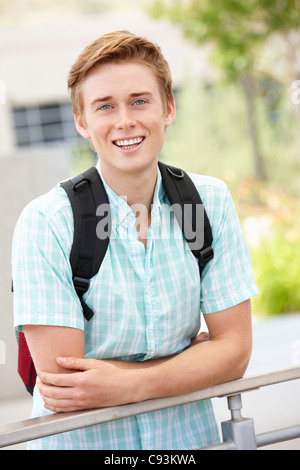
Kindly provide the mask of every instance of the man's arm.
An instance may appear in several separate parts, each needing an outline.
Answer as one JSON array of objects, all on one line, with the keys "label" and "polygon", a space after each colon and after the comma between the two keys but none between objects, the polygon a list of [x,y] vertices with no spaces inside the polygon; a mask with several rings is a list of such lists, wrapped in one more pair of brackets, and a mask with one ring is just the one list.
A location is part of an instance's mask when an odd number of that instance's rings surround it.
[{"label": "man's arm", "polygon": [[[170,361],[164,365],[164,380],[163,393],[159,396],[179,395],[210,387],[215,385],[240,378],[244,375],[250,359],[252,347],[252,335],[251,304],[249,300],[226,310],[211,314],[205,315],[205,319],[209,333],[209,340],[204,342],[197,339],[192,343],[192,345],[181,354],[175,357],[173,362]],[[151,384],[156,388],[156,381]],[[181,372],[178,374],[179,366]]]},{"label": "man's arm", "polygon": [[46,370],[52,373],[66,373],[66,369],[59,366],[56,360],[57,356],[74,356],[80,358],[84,358],[84,332],[78,329],[54,326],[32,325],[24,325],[23,329],[28,346],[38,375],[41,370]]},{"label": "man's arm", "polygon": [[250,358],[252,341],[251,306],[249,300],[226,310],[205,316],[209,332],[209,339],[205,341],[197,339],[192,342],[191,346],[181,353],[172,357],[144,362],[107,361],[66,357],[57,360],[59,365],[67,370],[80,371],[71,375],[50,373],[43,371],[39,374],[41,381],[39,385],[41,394],[47,408],[58,412],[112,406],[154,398],[179,395],[188,393],[242,377],[247,367]]}]

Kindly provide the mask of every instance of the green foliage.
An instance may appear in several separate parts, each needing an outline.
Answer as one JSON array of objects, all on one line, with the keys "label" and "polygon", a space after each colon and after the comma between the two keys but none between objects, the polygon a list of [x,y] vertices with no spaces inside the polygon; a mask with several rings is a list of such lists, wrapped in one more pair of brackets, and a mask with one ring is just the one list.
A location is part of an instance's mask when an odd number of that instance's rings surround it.
[{"label": "green foliage", "polygon": [[[215,176],[226,180],[230,185],[232,191],[239,181],[255,176],[252,161],[252,150],[248,135],[248,125],[246,113],[246,108],[241,87],[233,84],[225,83],[218,83],[210,85],[186,78],[184,87],[176,97],[177,115],[176,120],[167,131],[161,158],[165,162],[183,167],[189,171]],[[275,97],[270,104],[267,92],[263,88],[263,93],[260,97],[258,104],[258,120],[260,131],[261,145],[266,156],[266,167],[272,184],[276,186],[288,185],[289,188],[298,191],[300,182],[299,165],[297,169],[298,152],[297,126],[290,110],[286,105],[286,100],[282,98],[279,91],[278,102],[274,103]]]},{"label": "green foliage", "polygon": [[280,32],[288,31],[292,29],[299,29],[300,11],[300,0],[255,0],[256,13],[256,17],[257,21],[263,22],[266,26],[269,33],[272,33],[276,31],[282,31]]},{"label": "green foliage", "polygon": [[180,93],[177,99],[177,116],[173,125],[167,130],[165,143],[162,154],[162,159],[168,163],[184,167],[191,172],[213,175],[222,178],[228,168],[234,168],[236,172],[244,174],[251,172],[251,151],[248,139],[243,138],[247,132],[247,126],[244,107],[239,91],[234,86],[210,86],[187,80],[185,87]]},{"label": "green foliage", "polygon": [[182,26],[183,30],[188,37],[200,44],[207,42],[213,43],[215,47],[213,57],[215,62],[219,64],[230,79],[236,80],[241,74],[253,69],[260,48],[268,37],[275,32],[284,34],[288,31],[299,28],[300,20],[300,0],[251,0],[244,2],[237,0],[179,0],[172,2],[157,0],[152,6],[152,14],[157,17],[163,16]]},{"label": "green foliage", "polygon": [[253,309],[255,313],[270,315],[300,311],[300,291],[299,287],[300,273],[300,238],[288,242],[282,233],[278,233],[269,239],[264,241],[257,250],[252,251],[252,262],[257,283],[261,293],[253,299]]},{"label": "green foliage", "polygon": [[209,1],[200,0],[188,2],[177,2],[172,6],[167,6],[161,1],[157,3],[154,9],[154,13],[168,17],[172,21],[181,25],[187,37],[195,41],[199,44],[206,42],[213,42],[216,47],[214,50],[213,58],[223,69],[230,78],[235,79],[245,70],[252,68],[253,62],[253,45],[259,41],[264,32],[257,32],[252,28],[246,26],[253,14],[254,7],[253,2],[241,2],[237,0],[219,0]]},{"label": "green foliage", "polygon": [[[300,291],[299,287],[300,271],[300,204],[298,191],[293,194],[288,187],[288,180],[280,190],[278,184],[276,188],[261,182],[245,178],[234,191],[234,199],[237,203],[237,211],[244,226],[247,238],[250,245],[251,256],[254,273],[260,292],[258,296],[253,299],[253,310],[255,314],[272,315],[300,311]],[[254,225],[254,229],[249,230],[249,217]],[[285,175],[289,174],[290,181],[292,181],[292,172],[286,171]]]}]

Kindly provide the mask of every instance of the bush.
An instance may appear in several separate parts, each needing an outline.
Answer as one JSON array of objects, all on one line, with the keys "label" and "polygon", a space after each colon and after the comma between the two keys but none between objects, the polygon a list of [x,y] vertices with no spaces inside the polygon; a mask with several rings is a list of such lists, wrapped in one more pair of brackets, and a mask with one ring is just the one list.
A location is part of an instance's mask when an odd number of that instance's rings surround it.
[{"label": "bush", "polygon": [[300,239],[287,240],[284,233],[278,233],[270,239],[261,242],[260,246],[251,252],[253,269],[260,292],[258,296],[253,299],[252,303],[254,312],[258,314],[270,315],[300,311]]}]

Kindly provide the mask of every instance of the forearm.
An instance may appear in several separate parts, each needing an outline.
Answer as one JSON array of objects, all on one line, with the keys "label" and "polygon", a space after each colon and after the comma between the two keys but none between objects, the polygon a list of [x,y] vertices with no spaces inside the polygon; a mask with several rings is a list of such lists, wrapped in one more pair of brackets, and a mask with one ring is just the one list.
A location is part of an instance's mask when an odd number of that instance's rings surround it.
[{"label": "forearm", "polygon": [[209,331],[209,340],[204,341],[201,336],[192,342],[191,346],[184,351],[174,356],[142,362],[126,362],[114,360],[81,359],[67,356],[64,360],[58,358],[59,365],[69,371],[79,371],[75,374],[52,374],[44,371],[40,375],[41,382],[39,386],[47,408],[53,411],[72,411],[82,409],[113,406],[155,398],[179,395],[188,393],[239,378],[244,374],[250,357],[252,341],[251,326],[251,311],[249,302],[245,302],[228,310],[216,313],[206,319]]},{"label": "forearm", "polygon": [[213,340],[193,345],[181,353],[166,360],[152,361],[148,361],[147,366],[141,366],[137,372],[136,379],[140,383],[136,387],[137,394],[136,401],[154,398],[180,395],[207,388],[214,385],[236,379],[242,377],[246,369],[249,359],[250,353],[245,351],[240,350],[230,342],[221,339],[219,340]]},{"label": "forearm", "polygon": [[46,406],[50,411],[65,412],[91,408],[114,406],[156,398],[185,394],[240,377],[243,373],[246,362],[232,345],[223,341],[209,341],[202,344],[194,344],[184,352],[170,358],[151,360],[144,362],[129,362],[105,360],[67,358],[59,363],[69,371],[80,370],[78,374],[50,374],[43,371],[40,375],[41,380],[39,387]]}]

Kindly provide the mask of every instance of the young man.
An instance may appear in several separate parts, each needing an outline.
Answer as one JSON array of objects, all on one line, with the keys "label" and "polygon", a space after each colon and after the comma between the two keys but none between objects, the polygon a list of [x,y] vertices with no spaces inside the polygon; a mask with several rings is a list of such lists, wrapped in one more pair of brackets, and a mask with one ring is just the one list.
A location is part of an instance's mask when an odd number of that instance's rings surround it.
[{"label": "young man", "polygon": [[[78,58],[70,71],[68,83],[70,89],[76,126],[80,134],[91,142],[99,157],[98,169],[104,182],[112,212],[112,233],[108,249],[99,273],[93,279],[84,301],[94,310],[94,317],[88,322],[84,320],[81,305],[73,286],[69,257],[73,239],[73,219],[69,200],[62,188],[56,188],[29,204],[22,213],[15,230],[13,248],[13,269],[15,304],[15,326],[24,330],[39,377],[34,396],[33,417],[50,413],[119,405],[153,398],[184,394],[241,377],[245,372],[251,352],[251,315],[250,298],[257,293],[245,240],[228,191],[224,183],[214,178],[191,175],[204,203],[212,227],[214,257],[205,268],[200,282],[198,263],[188,247],[178,224],[170,224],[168,237],[159,235],[170,211],[158,166],[158,157],[163,145],[165,132],[176,116],[169,67],[157,46],[127,32],[115,32],[101,37],[87,47]],[[137,416],[38,440],[29,444],[31,449],[195,449],[218,442],[218,434],[211,403],[204,401]],[[197,336],[200,326],[200,309],[204,314],[210,335]],[[142,217],[135,208],[145,207]]]}]

